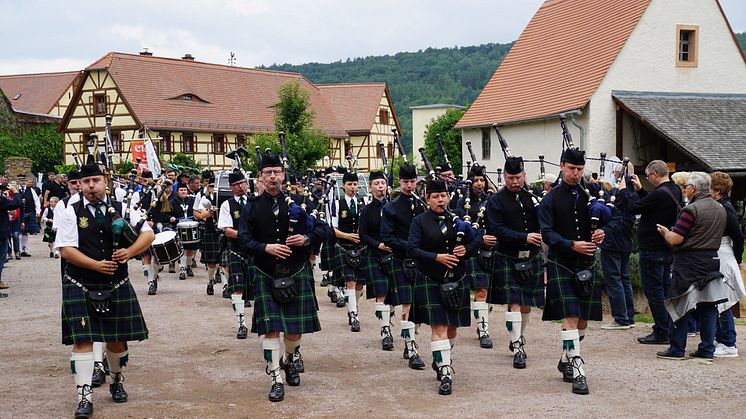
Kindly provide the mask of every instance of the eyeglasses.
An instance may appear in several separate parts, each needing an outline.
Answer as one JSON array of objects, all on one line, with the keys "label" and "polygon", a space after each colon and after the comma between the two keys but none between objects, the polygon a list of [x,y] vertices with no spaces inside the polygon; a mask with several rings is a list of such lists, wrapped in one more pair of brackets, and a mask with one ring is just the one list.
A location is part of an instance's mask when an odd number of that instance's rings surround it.
[{"label": "eyeglasses", "polygon": [[285,170],[264,170],[266,171],[262,171],[262,174],[266,176],[270,176],[274,175],[277,176],[281,175],[284,171]]},{"label": "eyeglasses", "polygon": [[685,183],[685,188],[690,187],[694,187],[694,185],[689,183],[687,183],[686,185]]}]

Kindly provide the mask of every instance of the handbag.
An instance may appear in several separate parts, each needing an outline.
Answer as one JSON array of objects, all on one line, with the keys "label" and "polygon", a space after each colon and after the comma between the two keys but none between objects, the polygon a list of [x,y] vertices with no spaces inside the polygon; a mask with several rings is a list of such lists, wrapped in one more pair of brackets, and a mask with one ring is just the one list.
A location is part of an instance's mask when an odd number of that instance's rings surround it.
[{"label": "handbag", "polygon": [[409,281],[414,282],[416,277],[417,269],[417,264],[415,260],[411,259],[405,259],[403,263],[403,269],[404,275]]},{"label": "handbag", "polygon": [[113,307],[111,300],[113,290],[102,290],[94,291],[88,290],[86,293],[86,301],[89,315],[103,318],[112,316],[114,314]]},{"label": "handbag", "polygon": [[494,251],[490,250],[480,249],[478,252],[478,262],[481,267],[488,272],[492,271],[494,264]]},{"label": "handbag", "polygon": [[522,261],[514,263],[514,277],[518,285],[524,286],[531,285],[534,281],[532,265],[530,261]]},{"label": "handbag", "polygon": [[392,271],[393,255],[390,253],[381,257],[379,261],[379,268],[382,272],[386,274],[390,274]]},{"label": "handbag", "polygon": [[295,301],[298,293],[293,277],[281,277],[279,278],[274,278],[272,284],[272,296],[278,303],[285,304]]},{"label": "handbag", "polygon": [[587,297],[591,296],[592,292],[592,283],[593,275],[592,271],[588,270],[583,270],[575,274],[573,283],[576,291],[580,297]]},{"label": "handbag", "polygon": [[445,309],[452,311],[458,310],[461,306],[461,296],[460,287],[461,279],[460,281],[441,283],[439,286],[442,302]]},{"label": "handbag", "polygon": [[356,247],[357,248],[345,249],[346,262],[349,266],[353,268],[357,268],[361,265],[362,261],[362,256],[361,258],[362,251],[361,249]]}]

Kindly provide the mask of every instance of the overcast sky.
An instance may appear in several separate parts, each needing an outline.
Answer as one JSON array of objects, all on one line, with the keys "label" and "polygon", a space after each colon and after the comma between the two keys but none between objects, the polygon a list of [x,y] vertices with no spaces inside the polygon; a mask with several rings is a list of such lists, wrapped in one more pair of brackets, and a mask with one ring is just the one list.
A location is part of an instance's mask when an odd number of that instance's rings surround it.
[{"label": "overcast sky", "polygon": [[[0,0],[1,33],[0,52],[0,74],[77,70],[82,69],[109,51],[136,53],[146,46],[158,56],[179,57],[189,52],[200,61],[228,64],[231,51],[236,53],[236,65],[247,67],[277,63],[331,62],[352,57],[389,54],[435,47],[467,46],[493,42],[504,43],[515,40],[543,0],[215,0],[206,1],[188,0],[87,1],[81,0],[48,1],[26,0]],[[735,32],[746,31],[746,0],[720,0]]]}]

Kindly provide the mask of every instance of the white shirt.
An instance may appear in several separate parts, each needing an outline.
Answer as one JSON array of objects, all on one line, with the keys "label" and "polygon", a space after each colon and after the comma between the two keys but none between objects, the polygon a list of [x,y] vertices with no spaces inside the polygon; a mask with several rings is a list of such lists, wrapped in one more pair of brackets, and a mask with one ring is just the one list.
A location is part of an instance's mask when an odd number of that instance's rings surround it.
[{"label": "white shirt", "polygon": [[27,187],[28,186],[21,186],[19,189],[19,193],[24,194],[26,189],[30,189],[31,191],[35,206],[35,214],[37,217],[40,216],[41,212],[41,204],[38,196],[35,190],[35,189]]},{"label": "white shirt", "polygon": [[[356,214],[359,214],[362,208],[355,195],[351,197],[345,194],[344,198],[348,208],[350,208],[353,200],[355,201],[356,210]],[[332,226],[337,229],[338,223],[339,201],[336,206],[336,212],[331,215]]]},{"label": "white shirt", "polygon": [[[222,230],[225,230],[226,227],[233,228],[233,220],[230,211],[230,200],[226,200],[221,204],[218,218],[218,222],[217,227]],[[244,204],[248,203],[248,195],[244,195],[242,196],[235,196],[231,199],[233,199],[240,203],[240,199],[243,198],[244,200]]]},{"label": "white shirt", "polygon": [[[73,196],[68,203],[59,214],[55,212],[55,223],[57,223],[57,235],[55,245],[55,249],[59,249],[63,247],[78,247],[78,233],[77,218],[73,206],[79,199],[73,202]],[[95,205],[91,203],[83,196],[83,204],[87,210],[91,215],[93,220],[95,220]],[[133,227],[137,225],[141,218],[139,213],[135,211],[130,214],[130,223]],[[148,223],[143,223],[141,232],[152,231]],[[104,211],[104,207],[100,206],[101,210]],[[58,204],[56,208],[62,206]]]}]

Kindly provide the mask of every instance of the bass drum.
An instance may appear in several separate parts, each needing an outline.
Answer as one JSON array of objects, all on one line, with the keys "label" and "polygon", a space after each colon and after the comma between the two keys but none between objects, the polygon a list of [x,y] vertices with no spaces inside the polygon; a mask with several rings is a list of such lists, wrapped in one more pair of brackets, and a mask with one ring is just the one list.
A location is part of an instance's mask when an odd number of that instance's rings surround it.
[{"label": "bass drum", "polygon": [[177,261],[183,254],[183,248],[177,236],[177,233],[173,231],[165,231],[155,235],[155,238],[151,245],[150,249],[157,262],[162,265]]}]

